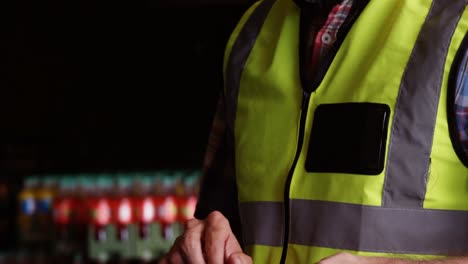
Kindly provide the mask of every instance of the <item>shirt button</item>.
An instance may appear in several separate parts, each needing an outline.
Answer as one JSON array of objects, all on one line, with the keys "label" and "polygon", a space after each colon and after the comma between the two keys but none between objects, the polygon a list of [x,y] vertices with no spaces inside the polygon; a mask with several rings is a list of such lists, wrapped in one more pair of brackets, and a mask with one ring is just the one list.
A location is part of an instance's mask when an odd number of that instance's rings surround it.
[{"label": "shirt button", "polygon": [[321,39],[322,43],[326,44],[330,44],[332,41],[332,35],[327,32],[325,32],[321,37]]}]

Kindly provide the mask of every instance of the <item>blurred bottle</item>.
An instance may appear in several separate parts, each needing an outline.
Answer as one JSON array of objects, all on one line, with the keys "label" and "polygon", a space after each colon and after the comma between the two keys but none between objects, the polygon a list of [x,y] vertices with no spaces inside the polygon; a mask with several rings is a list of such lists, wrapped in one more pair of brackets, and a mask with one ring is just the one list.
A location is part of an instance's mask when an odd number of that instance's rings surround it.
[{"label": "blurred bottle", "polygon": [[90,195],[89,201],[91,212],[91,224],[93,229],[94,239],[98,241],[103,242],[108,239],[105,227],[111,223],[112,214],[111,205],[111,201],[112,187],[113,183],[111,178],[107,176],[101,176],[97,178],[95,191]]},{"label": "blurred bottle", "polygon": [[26,248],[30,247],[37,240],[35,237],[35,215],[37,211],[37,194],[37,190],[39,183],[38,177],[29,177],[25,179],[23,188],[20,192],[18,196],[19,207],[18,218],[18,228],[19,240],[23,247]]},{"label": "blurred bottle", "polygon": [[73,223],[75,214],[74,211],[76,207],[75,203],[74,190],[76,186],[75,178],[68,175],[63,175],[58,181],[59,187],[54,200],[53,205],[54,236],[55,252],[58,261],[64,263],[71,263],[75,249],[76,242],[73,240],[75,239]]},{"label": "blurred bottle", "polygon": [[49,248],[53,238],[53,222],[54,224],[53,215],[53,202],[58,190],[57,182],[55,178],[51,176],[45,176],[42,180],[37,191],[37,215],[36,213],[37,221],[37,227],[40,233],[41,240],[45,247]]},{"label": "blurred bottle", "polygon": [[132,179],[127,175],[122,175],[117,178],[117,188],[114,199],[116,208],[115,209],[115,221],[117,225],[117,236],[118,240],[125,241],[129,241],[129,226],[134,220],[134,212],[135,202],[133,198],[132,187]]},{"label": "blurred bottle", "polygon": [[136,220],[138,223],[138,227],[140,239],[148,239],[150,236],[150,225],[156,221],[156,205],[151,192],[151,188],[153,179],[148,176],[142,176],[136,181],[135,188],[135,193],[136,215]]},{"label": "blurred bottle", "polygon": [[175,179],[168,174],[162,174],[156,184],[160,183],[160,187],[155,189],[159,191],[155,195],[155,203],[157,210],[157,221],[160,222],[162,230],[163,238],[167,240],[175,240],[175,235],[173,232],[173,225],[177,219],[177,206],[175,196]]},{"label": "blurred bottle", "polygon": [[191,173],[187,173],[183,180],[183,190],[181,194],[178,194],[177,204],[178,210],[178,219],[179,223],[183,224],[187,221],[194,218],[194,215],[196,207],[198,194],[198,181],[199,175],[198,171],[196,171]]},{"label": "blurred bottle", "polygon": [[72,219],[73,202],[73,191],[74,183],[71,177],[63,176],[59,181],[59,188],[53,203],[53,218],[55,225],[55,238],[59,240],[69,240],[70,234],[70,227]]},{"label": "blurred bottle", "polygon": [[177,199],[185,196],[185,192],[184,179],[186,176],[186,172],[181,170],[179,170],[172,173],[171,179],[174,185],[173,193]]},{"label": "blurred bottle", "polygon": [[95,185],[90,176],[82,174],[77,177],[77,184],[74,193],[74,204],[75,208],[74,210],[75,214],[72,220],[72,224],[75,231],[74,235],[75,249],[74,261],[80,260],[84,262],[88,259],[87,251],[88,245],[88,228],[90,221],[90,210],[88,199],[94,193]]}]

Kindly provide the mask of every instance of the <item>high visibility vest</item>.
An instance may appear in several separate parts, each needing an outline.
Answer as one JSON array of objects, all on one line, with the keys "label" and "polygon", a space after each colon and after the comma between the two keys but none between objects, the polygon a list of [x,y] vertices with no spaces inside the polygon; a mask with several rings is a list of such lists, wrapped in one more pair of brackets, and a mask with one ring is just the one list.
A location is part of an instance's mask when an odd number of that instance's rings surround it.
[{"label": "high visibility vest", "polygon": [[327,256],[344,251],[360,255],[431,258],[468,252],[468,164],[456,132],[453,109],[457,72],[468,42],[465,38],[468,27],[467,0],[370,0],[356,18],[350,17],[349,27],[341,29],[344,33],[331,57],[320,64],[314,83],[301,83],[300,59],[300,8],[291,0],[264,0],[254,4],[243,16],[228,42],[224,64],[226,115],[228,131],[232,132],[235,155],[235,170],[244,244],[255,263],[314,263]]}]

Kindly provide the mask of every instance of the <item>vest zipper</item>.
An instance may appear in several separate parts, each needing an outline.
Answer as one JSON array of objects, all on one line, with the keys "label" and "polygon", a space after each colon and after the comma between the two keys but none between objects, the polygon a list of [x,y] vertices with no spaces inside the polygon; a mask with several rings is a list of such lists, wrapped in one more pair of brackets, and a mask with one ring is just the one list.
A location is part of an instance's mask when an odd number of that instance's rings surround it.
[{"label": "vest zipper", "polygon": [[325,58],[324,58],[322,66],[318,68],[312,82],[308,83],[304,75],[306,72],[303,68],[304,62],[303,53],[304,55],[305,42],[303,29],[302,18],[301,19],[299,60],[300,60],[302,90],[303,98],[302,96],[298,143],[296,153],[285,183],[284,196],[284,227],[283,246],[280,264],[285,264],[288,250],[290,225],[290,200],[289,196],[292,179],[303,145],[305,129],[308,107],[310,99],[310,95],[319,87],[327,71],[347,34],[356,20],[367,4],[369,0],[354,0],[348,16],[343,23],[338,33],[335,43]]},{"label": "vest zipper", "polygon": [[310,93],[304,90],[303,89],[303,94],[301,106],[300,120],[298,140],[297,148],[295,156],[290,170],[287,177],[285,185],[284,198],[284,211],[285,215],[283,245],[282,253],[280,263],[284,264],[286,260],[288,244],[289,240],[290,210],[290,203],[289,192],[293,174],[302,149],[304,137],[305,127],[308,108],[310,97]]}]

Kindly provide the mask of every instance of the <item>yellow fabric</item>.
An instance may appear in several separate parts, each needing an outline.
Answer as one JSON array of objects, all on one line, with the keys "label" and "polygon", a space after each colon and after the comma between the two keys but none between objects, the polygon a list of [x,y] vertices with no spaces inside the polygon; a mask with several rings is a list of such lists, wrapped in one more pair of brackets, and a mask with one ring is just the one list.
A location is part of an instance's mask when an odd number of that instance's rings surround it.
[{"label": "yellow fabric", "polygon": [[[427,1],[371,1],[355,23],[352,29],[347,36],[321,84],[311,98],[309,105],[306,131],[311,131],[312,123],[315,110],[319,104],[332,103],[359,102],[369,102],[385,104],[391,108],[390,120],[392,120],[401,79],[421,27],[424,22],[430,7]],[[332,173],[306,173],[304,169],[307,150],[309,142],[309,134],[304,138],[304,145],[291,188],[291,198],[321,200],[380,206],[385,175],[385,169],[380,175],[372,176]],[[388,130],[388,136],[391,130],[391,121]]]},{"label": "yellow fabric", "polygon": [[461,210],[468,210],[468,193],[467,189],[468,183],[468,172],[455,153],[452,144],[448,135],[447,108],[447,89],[448,77],[454,57],[462,41],[468,30],[468,10],[466,7],[458,25],[458,29],[454,33],[447,58],[445,68],[445,72],[442,84],[441,96],[439,102],[437,120],[431,157],[431,163],[426,195],[424,203],[424,208]]},{"label": "yellow fabric", "polygon": [[225,78],[226,68],[229,57],[232,47],[234,44],[240,32],[251,15],[252,13],[258,6],[262,1],[260,0],[252,5],[243,15],[237,24],[235,28],[231,34],[225,49],[224,58],[223,70],[224,76],[224,80]]},{"label": "yellow fabric", "polygon": [[[315,110],[318,105],[328,103],[367,102],[387,104],[391,109],[388,133],[390,139],[394,110],[401,80],[420,30],[431,7],[431,0],[372,0],[352,27],[318,89],[312,95],[309,103],[303,148],[291,182],[290,198],[338,202],[377,206],[381,205],[385,170],[379,175],[373,176],[333,173],[307,173],[304,169],[308,143]],[[291,167],[297,148],[299,123],[301,112],[302,90],[299,75],[299,10],[291,0],[277,0],[268,15],[245,65],[241,80],[237,104],[235,127],[235,160],[239,202],[260,201],[282,202],[286,178]],[[446,111],[446,100],[448,75],[456,52],[468,28],[468,13],[466,9],[453,36],[446,62],[437,118],[427,193],[423,208],[468,210],[468,172],[455,154],[448,133]],[[289,245],[287,263],[310,263],[343,250],[294,245]],[[256,263],[277,263],[281,255],[281,248],[256,245],[248,248]],[[247,18],[255,6],[244,16],[229,42],[224,58],[228,59],[233,44]],[[361,255],[389,255],[384,253],[352,252]],[[405,255],[405,257],[432,258],[436,256]]]},{"label": "yellow fabric", "polygon": [[253,245],[255,246],[248,246],[244,249],[245,253],[251,256],[255,256],[254,259],[254,263],[259,263],[257,264],[266,263],[278,263],[282,253],[282,247],[274,247],[258,245]]},{"label": "yellow fabric", "polygon": [[[371,252],[359,252],[346,250],[336,249],[321,247],[312,247],[294,244],[290,244],[286,262],[289,263],[316,263],[320,260],[326,257],[342,252],[346,252],[357,255],[364,256],[375,256],[396,258],[400,258],[416,260],[431,260],[441,258],[440,256],[426,255],[422,256],[422,255],[396,254],[381,253]],[[260,263],[273,263],[271,262],[257,262]],[[266,252],[262,252],[263,254],[267,254]]]},{"label": "yellow fabric", "polygon": [[246,63],[242,77],[238,99],[236,121],[235,125],[237,182],[242,188],[238,189],[240,202],[251,201],[282,201],[284,180],[293,161],[296,146],[301,96],[301,89],[298,72],[299,66],[294,58],[298,57],[299,11],[292,1],[276,1],[269,14]]}]

